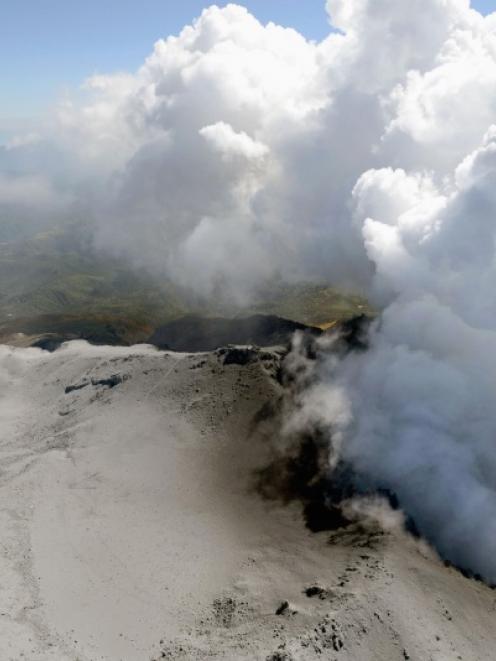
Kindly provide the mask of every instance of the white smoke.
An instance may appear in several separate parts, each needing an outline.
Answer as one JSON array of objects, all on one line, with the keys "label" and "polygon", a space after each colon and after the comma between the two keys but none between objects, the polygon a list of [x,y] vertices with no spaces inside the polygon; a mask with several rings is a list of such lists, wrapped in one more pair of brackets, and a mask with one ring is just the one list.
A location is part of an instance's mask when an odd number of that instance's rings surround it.
[{"label": "white smoke", "polygon": [[377,267],[372,289],[387,305],[370,336],[371,349],[363,354],[355,354],[334,365],[324,380],[333,402],[339,393],[352,413],[340,428],[342,456],[375,486],[394,490],[407,512],[413,516],[421,532],[434,542],[445,557],[484,576],[487,580],[496,581],[496,523],[496,417],[493,410],[496,391],[496,312],[494,291],[496,223],[496,132],[491,128],[481,147],[462,163],[444,194],[426,177],[408,176],[404,171],[384,170],[364,173],[354,191],[356,207],[364,217],[363,234],[368,254]]},{"label": "white smoke", "polygon": [[[449,558],[496,582],[496,335],[495,264],[496,191],[496,14],[483,18],[463,0],[327,0],[327,10],[336,30],[320,43],[309,42],[293,30],[261,24],[240,6],[211,7],[178,36],[159,41],[137,73],[95,77],[86,84],[83,103],[64,102],[39,142],[19,139],[0,152],[0,166],[19,175],[48,204],[55,189],[88,199],[97,224],[96,243],[206,294],[223,287],[241,300],[274,274],[292,280],[317,277],[365,290],[383,313],[371,330],[370,351],[320,365],[320,384],[306,393],[305,419],[321,417],[339,440],[339,453],[374,485],[394,490],[421,530]],[[38,169],[50,184],[32,183]]]}]

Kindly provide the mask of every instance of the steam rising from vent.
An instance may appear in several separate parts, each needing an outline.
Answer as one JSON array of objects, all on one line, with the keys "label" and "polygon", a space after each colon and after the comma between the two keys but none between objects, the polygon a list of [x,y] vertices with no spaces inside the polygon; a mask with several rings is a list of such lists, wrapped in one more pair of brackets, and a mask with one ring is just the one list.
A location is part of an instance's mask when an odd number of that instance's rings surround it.
[{"label": "steam rising from vent", "polygon": [[[87,81],[87,102],[60,107],[50,130],[34,141],[19,140],[0,151],[0,165],[15,178],[16,196],[24,186],[48,206],[58,190],[60,205],[84,198],[94,219],[97,244],[207,294],[219,288],[243,301],[256,287],[276,274],[290,280],[318,277],[364,290],[384,313],[372,326],[368,352],[352,353],[338,361],[322,352],[318,384],[305,392],[304,420],[321,419],[339,443],[337,451],[373,485],[394,491],[419,528],[450,559],[496,582],[496,302],[495,297],[496,143],[496,14],[485,18],[469,8],[468,0],[327,0],[327,10],[336,30],[320,44],[308,42],[294,30],[260,24],[241,6],[212,7],[179,35],[160,42],[135,75],[99,76]],[[0,207],[14,203],[5,183],[8,174],[0,180]],[[43,176],[29,169],[43,162]]]}]

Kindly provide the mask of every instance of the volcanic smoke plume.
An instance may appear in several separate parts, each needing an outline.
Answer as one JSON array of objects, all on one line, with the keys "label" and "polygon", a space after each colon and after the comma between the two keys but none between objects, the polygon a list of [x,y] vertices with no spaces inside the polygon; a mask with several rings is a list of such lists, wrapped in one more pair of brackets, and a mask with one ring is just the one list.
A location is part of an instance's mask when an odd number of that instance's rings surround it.
[{"label": "volcanic smoke plume", "polygon": [[322,43],[308,42],[294,30],[261,24],[240,6],[212,7],[178,36],[159,41],[138,73],[95,77],[86,82],[86,100],[81,104],[65,102],[57,110],[50,125],[28,139],[18,139],[0,151],[0,166],[9,174],[0,178],[0,207],[11,209],[26,187],[32,207],[19,209],[22,214],[34,213],[38,193],[45,209],[77,208],[94,219],[96,244],[207,294],[222,287],[226,294],[247,301],[254,288],[276,274],[288,280],[318,278],[364,291],[382,314],[370,330],[370,350],[337,361],[322,352],[318,384],[305,391],[303,420],[323,419],[332,437],[340,439],[338,452],[371,486],[393,490],[418,527],[447,558],[496,582],[496,306],[495,294],[496,143],[496,14],[483,19],[465,0],[327,0],[327,10],[334,29]]}]

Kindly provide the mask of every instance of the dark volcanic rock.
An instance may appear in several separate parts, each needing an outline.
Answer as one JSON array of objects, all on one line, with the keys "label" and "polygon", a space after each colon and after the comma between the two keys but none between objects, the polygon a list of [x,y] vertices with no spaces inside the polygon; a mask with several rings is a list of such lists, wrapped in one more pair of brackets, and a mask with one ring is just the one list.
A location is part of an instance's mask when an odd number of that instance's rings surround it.
[{"label": "dark volcanic rock", "polygon": [[88,386],[89,382],[86,381],[79,384],[70,385],[65,388],[65,394],[68,394],[72,392],[80,390]]},{"label": "dark volcanic rock", "polygon": [[258,357],[257,351],[249,347],[229,347],[223,351],[223,364],[228,365],[232,364],[244,366],[256,361]]},{"label": "dark volcanic rock", "polygon": [[250,317],[233,319],[215,318],[205,318],[197,316],[187,316],[169,323],[157,329],[148,341],[159,348],[175,351],[194,352],[211,351],[230,344],[239,345],[273,346],[287,343],[296,330],[309,332],[313,335],[320,335],[322,330],[272,315],[255,315]]},{"label": "dark volcanic rock", "polygon": [[60,315],[41,315],[32,319],[20,320],[13,322],[10,328],[0,328],[0,333],[7,335],[20,332],[32,338],[31,346],[54,352],[65,342],[76,340],[84,340],[95,345],[128,346],[136,342],[144,342],[149,332],[148,327],[131,319],[116,318],[75,317]]},{"label": "dark volcanic rock", "polygon": [[309,587],[304,590],[304,594],[309,598],[318,597],[322,599],[326,594],[326,590],[323,588],[319,586],[315,585]]},{"label": "dark volcanic rock", "polygon": [[109,377],[102,379],[94,379],[92,378],[91,382],[93,386],[101,386],[105,387],[112,388],[122,383],[123,379],[120,375],[114,374]]},{"label": "dark volcanic rock", "polygon": [[31,344],[32,347],[39,348],[47,351],[52,352],[56,351],[68,338],[62,336],[56,335],[47,335],[40,338]]},{"label": "dark volcanic rock", "polygon": [[326,531],[333,531],[348,526],[351,522],[343,514],[340,508],[324,502],[313,501],[306,504],[304,508],[304,517],[307,528],[314,533]]},{"label": "dark volcanic rock", "polygon": [[285,602],[282,602],[275,612],[275,614],[279,616],[285,613],[289,608],[289,602],[287,601],[283,601]]},{"label": "dark volcanic rock", "polygon": [[90,382],[93,387],[103,386],[101,387],[113,388],[118,385],[121,384],[126,377],[122,377],[118,374],[113,374],[109,377],[100,379],[91,378],[91,381],[84,381],[78,384],[70,385],[65,388],[65,394],[80,390],[90,385]]},{"label": "dark volcanic rock", "polygon": [[368,332],[373,318],[362,314],[340,323],[331,333],[338,333],[340,337],[342,347],[341,348],[344,352],[353,351],[364,351],[368,349]]}]

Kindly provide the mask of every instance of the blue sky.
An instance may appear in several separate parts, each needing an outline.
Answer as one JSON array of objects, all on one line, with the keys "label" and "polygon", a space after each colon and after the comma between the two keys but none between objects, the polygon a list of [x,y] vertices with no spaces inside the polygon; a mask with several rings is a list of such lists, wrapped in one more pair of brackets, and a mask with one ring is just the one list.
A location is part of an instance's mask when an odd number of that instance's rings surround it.
[{"label": "blue sky", "polygon": [[[176,33],[212,2],[199,0],[1,0],[0,5],[0,118],[4,128],[41,111],[66,89],[78,86],[80,82],[93,73],[136,69],[151,50],[153,43],[160,37]],[[263,22],[272,21],[295,28],[311,39],[321,39],[329,30],[323,0],[247,0],[242,3]],[[496,9],[496,0],[473,0],[473,6],[485,13]]]}]

